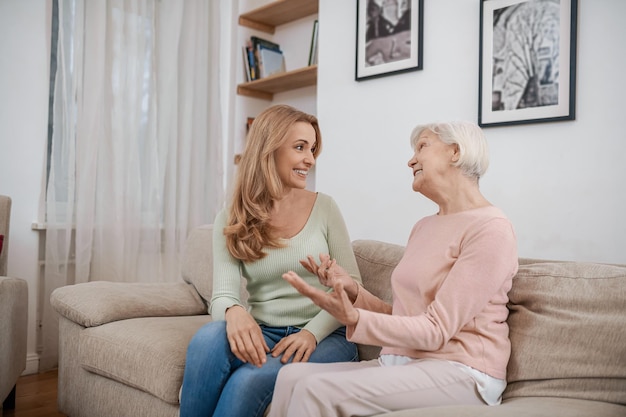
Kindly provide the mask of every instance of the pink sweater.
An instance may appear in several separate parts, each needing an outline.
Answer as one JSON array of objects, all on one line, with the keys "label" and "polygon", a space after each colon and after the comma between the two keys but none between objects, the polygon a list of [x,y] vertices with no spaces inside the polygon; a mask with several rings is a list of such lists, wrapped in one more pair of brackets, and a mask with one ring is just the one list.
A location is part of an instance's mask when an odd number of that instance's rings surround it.
[{"label": "pink sweater", "polygon": [[347,336],[350,341],[383,347],[381,354],[393,354],[419,358],[433,358],[459,362],[499,379],[506,379],[506,369],[510,354],[507,319],[508,292],[518,267],[516,237],[511,223],[498,208],[491,206],[443,216],[433,215],[420,220],[412,230],[403,257],[392,274],[393,306],[387,305],[362,288],[355,303],[360,315],[358,324],[348,327]]}]

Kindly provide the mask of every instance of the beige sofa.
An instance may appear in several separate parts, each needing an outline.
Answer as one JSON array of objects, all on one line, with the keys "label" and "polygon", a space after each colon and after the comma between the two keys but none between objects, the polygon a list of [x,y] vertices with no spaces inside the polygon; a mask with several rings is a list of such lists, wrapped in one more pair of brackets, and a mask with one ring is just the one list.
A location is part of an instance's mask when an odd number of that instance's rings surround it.
[{"label": "beige sofa", "polygon": [[16,388],[16,383],[26,366],[27,340],[28,296],[28,286],[25,280],[6,276],[7,271],[11,206],[12,202],[8,196],[0,195],[0,405],[0,409],[9,410],[15,408]]},{"label": "beige sofa", "polygon": [[[60,316],[59,411],[72,417],[106,417],[177,416],[179,391],[181,384],[187,343],[198,328],[210,320],[206,310],[211,291],[211,226],[204,226],[192,231],[183,262],[183,283],[131,284],[95,282],[58,288],[52,295],[51,303]],[[510,332],[513,348],[503,405],[492,407],[443,407],[409,410],[386,414],[393,417],[406,416],[472,416],[626,417],[626,266],[619,266],[520,259],[520,268],[510,294]],[[369,290],[383,298],[390,300],[389,276],[402,254],[403,246],[369,240],[360,240],[353,243],[364,284]],[[375,357],[379,349],[371,346],[358,346],[363,359]]]}]

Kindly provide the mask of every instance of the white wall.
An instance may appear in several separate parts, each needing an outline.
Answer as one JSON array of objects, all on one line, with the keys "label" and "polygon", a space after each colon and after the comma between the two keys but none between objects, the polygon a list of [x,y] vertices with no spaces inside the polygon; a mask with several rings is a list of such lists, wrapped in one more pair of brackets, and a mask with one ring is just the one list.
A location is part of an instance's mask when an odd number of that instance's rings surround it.
[{"label": "white wall", "polygon": [[[437,211],[433,204],[411,190],[412,175],[406,164],[412,153],[408,138],[413,126],[425,122],[456,119],[477,120],[480,1],[461,0],[424,1],[424,70],[358,82],[354,81],[356,18],[355,2],[351,1],[320,0],[320,47],[318,85],[318,115],[324,137],[324,150],[317,164],[317,190],[333,195],[342,209],[353,239],[368,238],[404,244],[412,225],[420,218]],[[490,201],[505,210],[517,230],[520,257],[626,263],[626,165],[623,161],[626,150],[626,134],[624,129],[626,45],[626,3],[622,0],[579,0],[576,121],[485,128],[490,147],[491,165],[480,187]]]},{"label": "white wall", "polygon": [[0,0],[0,135],[0,193],[12,197],[12,205],[8,275],[25,279],[29,286],[28,351],[26,374],[38,371],[38,356],[36,352],[36,321],[38,285],[38,232],[31,230],[31,224],[38,220],[38,208],[47,139],[50,30],[50,14],[49,3],[45,0]]}]

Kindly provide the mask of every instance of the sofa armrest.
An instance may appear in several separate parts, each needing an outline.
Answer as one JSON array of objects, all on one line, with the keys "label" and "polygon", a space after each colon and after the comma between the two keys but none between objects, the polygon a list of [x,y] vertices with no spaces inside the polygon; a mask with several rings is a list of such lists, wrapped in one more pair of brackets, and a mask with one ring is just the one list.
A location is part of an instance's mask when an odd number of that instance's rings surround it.
[{"label": "sofa armrest", "polygon": [[65,286],[56,289],[52,292],[50,302],[55,311],[66,318],[84,327],[93,327],[119,320],[134,318],[196,315],[207,314],[207,307],[193,287],[186,283],[181,282],[171,283],[127,283],[99,281]]},{"label": "sofa armrest", "polygon": [[14,387],[16,382],[26,367],[28,313],[28,283],[22,279],[0,276],[0,405],[9,394]]}]

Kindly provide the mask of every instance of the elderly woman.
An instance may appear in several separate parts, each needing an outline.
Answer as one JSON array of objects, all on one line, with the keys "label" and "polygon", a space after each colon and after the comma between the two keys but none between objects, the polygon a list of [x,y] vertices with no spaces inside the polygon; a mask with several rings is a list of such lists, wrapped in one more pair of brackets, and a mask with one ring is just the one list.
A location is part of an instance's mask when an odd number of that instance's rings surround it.
[{"label": "elderly woman", "polygon": [[518,267],[516,239],[513,227],[501,210],[493,206],[479,191],[479,180],[488,166],[487,144],[481,129],[469,122],[453,122],[417,126],[410,137],[415,155],[407,162],[413,176],[412,189],[438,204],[438,212],[419,220],[411,231],[404,255],[392,275],[393,305],[389,305],[368,292],[357,283],[328,255],[321,255],[319,266],[311,256],[301,262],[327,286],[335,291],[325,292],[306,283],[293,271],[284,274],[283,278],[346,326],[348,341],[383,346],[378,360],[329,364],[291,364],[280,370],[269,416],[365,416],[412,408],[441,405],[499,404],[506,385],[506,369],[510,353],[507,320],[507,295]]}]

